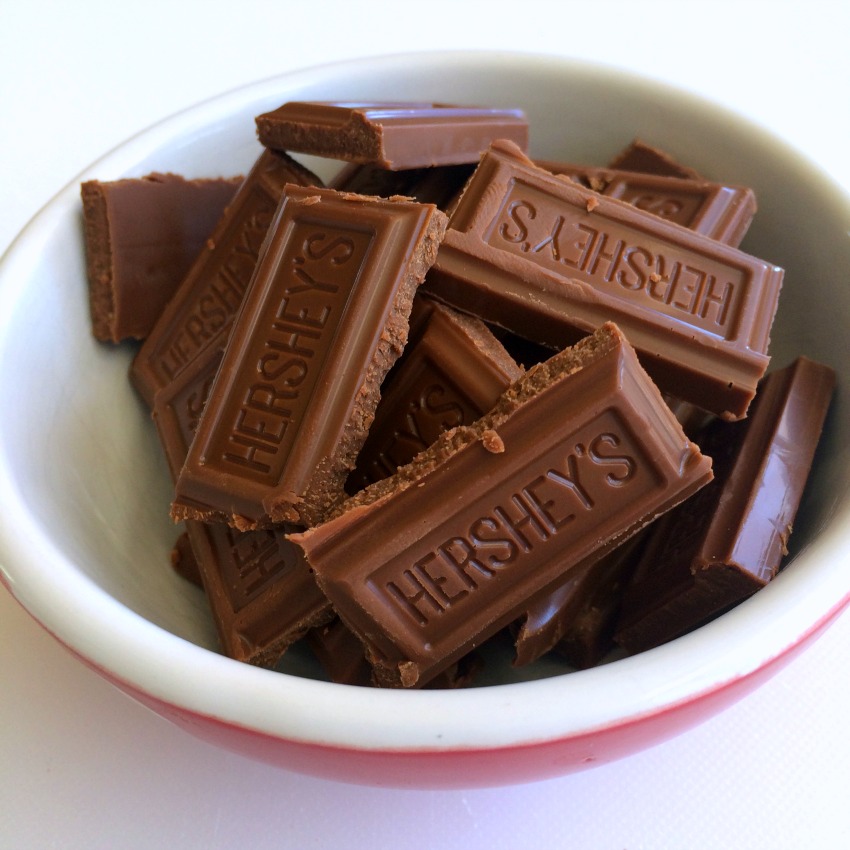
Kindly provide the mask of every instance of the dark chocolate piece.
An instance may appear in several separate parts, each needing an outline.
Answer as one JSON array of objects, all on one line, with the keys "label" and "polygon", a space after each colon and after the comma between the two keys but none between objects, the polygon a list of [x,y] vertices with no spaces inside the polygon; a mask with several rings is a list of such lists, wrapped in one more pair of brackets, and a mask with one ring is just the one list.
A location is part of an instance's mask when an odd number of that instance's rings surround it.
[{"label": "dark chocolate piece", "polygon": [[[305,550],[319,582],[342,619],[365,643],[379,683],[392,686],[419,686],[517,618],[533,598],[563,582],[570,571],[598,558],[711,479],[710,460],[688,441],[617,327],[607,323],[591,336],[524,374],[502,397],[494,409],[471,426],[451,430],[392,478],[376,483],[348,501],[329,522],[292,536]],[[488,433],[497,435],[505,450],[495,453],[481,443]]]},{"label": "dark chocolate piece", "polygon": [[732,420],[744,416],[768,363],[767,348],[783,275],[781,269],[617,200],[607,198],[534,166],[515,146],[499,141],[485,154],[453,212],[437,261],[425,284],[425,291],[446,303],[540,343],[560,347],[609,320],[617,322],[639,354],[643,365],[662,390]]},{"label": "dark chocolate piece", "polygon": [[697,171],[680,163],[668,153],[639,139],[635,139],[609,162],[609,167],[623,170],[690,179],[702,179]]},{"label": "dark chocolate piece", "polygon": [[104,182],[93,180],[81,184],[92,331],[96,339],[116,343],[129,338],[142,339],[147,336],[168,301],[174,294],[237,190],[243,178],[187,180],[175,174],[152,173],[144,177]]},{"label": "dark chocolate piece", "polygon": [[470,424],[491,408],[511,382],[520,377],[522,371],[483,323],[434,302],[416,298],[413,309],[427,312],[415,337],[411,339],[399,363],[388,376],[381,389],[382,396],[367,438],[347,483],[347,489],[352,492],[393,473],[436,440],[439,435],[450,428]]},{"label": "dark chocolate piece", "polygon": [[747,187],[728,186],[707,181],[583,166],[536,159],[535,164],[553,173],[568,176],[582,185],[608,197],[613,197],[734,247],[738,246],[746,233],[756,211],[755,193]]},{"label": "dark chocolate piece", "polygon": [[374,165],[353,163],[346,166],[329,184],[331,188],[354,193],[387,197],[398,195],[408,196],[422,203],[432,203],[445,212],[457,196],[474,169],[474,164],[470,164],[392,171]]},{"label": "dark chocolate piece", "polygon": [[152,406],[156,391],[170,382],[207,346],[223,346],[255,266],[256,260],[286,183],[321,185],[318,178],[286,155],[265,151],[258,159],[174,296],[165,308],[132,364],[131,379],[143,398]]},{"label": "dark chocolate piece", "polygon": [[407,201],[288,186],[229,341],[219,373],[175,489],[172,517],[227,522],[244,530],[281,522],[315,523],[344,496],[344,483],[361,449],[378,402],[380,383],[405,345],[413,294],[434,260],[447,217],[433,206]]},{"label": "dark chocolate piece", "polygon": [[403,103],[289,102],[275,110],[256,117],[259,140],[274,150],[298,152],[353,162],[370,163],[392,170],[474,163],[491,142],[500,138],[511,139],[524,150],[528,142],[528,124],[522,110],[469,107],[416,102]]},{"label": "dark chocolate piece", "polygon": [[700,445],[715,458],[716,480],[686,504],[659,520],[624,598],[622,614],[615,639],[630,652],[640,651],[667,641],[691,629],[754,593],[774,577],[783,558],[836,380],[832,369],[801,357],[790,366],[766,376],[747,419],[738,423],[713,422]]}]

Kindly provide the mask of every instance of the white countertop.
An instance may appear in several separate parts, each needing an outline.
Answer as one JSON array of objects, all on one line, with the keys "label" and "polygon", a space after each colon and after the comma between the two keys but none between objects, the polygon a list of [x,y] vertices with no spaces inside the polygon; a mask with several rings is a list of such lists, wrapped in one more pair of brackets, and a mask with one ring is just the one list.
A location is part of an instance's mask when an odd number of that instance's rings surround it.
[{"label": "white countertop", "polygon": [[[563,847],[607,850],[745,848],[833,848],[850,846],[850,733],[850,614],[846,613],[812,646],[759,690],[700,727],[642,754],[579,774],[526,786],[470,791],[398,791],[356,787],[305,777],[249,761],[196,740],[123,695],[67,653],[0,588],[0,846],[24,850],[48,848],[361,848],[482,848]],[[53,194],[102,153],[161,118],[219,92],[288,70],[352,57],[430,49],[515,49],[594,60],[674,83],[745,114],[797,147],[850,189],[850,5],[828,1],[711,2],[480,2],[382,3],[162,2],[5,2],[0,7],[0,121],[3,143],[0,171],[0,251]]]}]

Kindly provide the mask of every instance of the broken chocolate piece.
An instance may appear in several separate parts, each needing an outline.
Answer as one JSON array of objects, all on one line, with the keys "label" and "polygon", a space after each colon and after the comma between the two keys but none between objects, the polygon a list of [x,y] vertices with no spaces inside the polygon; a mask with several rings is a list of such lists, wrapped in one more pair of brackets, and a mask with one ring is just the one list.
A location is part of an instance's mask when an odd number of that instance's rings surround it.
[{"label": "broken chocolate piece", "polygon": [[321,185],[319,178],[287,156],[266,151],[261,154],[174,296],[166,306],[131,365],[131,378],[134,385],[151,407],[156,391],[177,377],[193,358],[210,345],[222,348],[251,276],[260,250],[286,184]]},{"label": "broken chocolate piece", "polygon": [[246,530],[279,522],[316,523],[344,496],[343,485],[363,444],[379,398],[379,385],[405,345],[413,295],[435,257],[447,217],[434,207],[402,199],[384,199],[288,185],[228,344],[222,364],[176,487],[172,517],[225,522]]},{"label": "broken chocolate piece", "polygon": [[599,560],[569,574],[569,578],[550,593],[532,602],[519,622],[515,642],[516,653],[514,664],[520,666],[531,663],[554,649],[574,666],[581,669],[595,665],[614,645],[613,634],[625,585],[636,567],[637,558],[651,526],[632,537]]},{"label": "broken chocolate piece", "polygon": [[178,377],[156,393],[152,411],[153,418],[172,478],[176,482],[182,468],[218,371],[223,355],[222,348],[211,346],[202,351]]},{"label": "broken chocolate piece", "polygon": [[200,571],[187,534],[184,530],[179,536],[172,549],[170,557],[171,564],[175,572],[184,579],[202,588],[202,581]]},{"label": "broken chocolate piece", "polygon": [[697,171],[680,163],[668,153],[639,139],[635,139],[609,162],[609,167],[613,168],[650,174],[663,175],[688,179],[702,179]]},{"label": "broken chocolate piece", "polygon": [[511,139],[524,150],[528,141],[528,124],[522,110],[469,107],[424,103],[289,102],[275,110],[256,117],[259,141],[271,149],[309,154],[362,163],[371,163],[390,170],[474,163],[491,142],[500,138]]},{"label": "broken chocolate piece", "polygon": [[510,383],[519,377],[522,371],[483,323],[434,302],[416,298],[413,312],[427,312],[426,317],[416,319],[420,325],[414,338],[410,340],[402,358],[382,386],[382,396],[366,441],[357,459],[357,466],[348,479],[347,489],[352,492],[393,473],[432,443],[442,432],[459,425],[470,424],[490,409]]},{"label": "broken chocolate piece", "polygon": [[264,667],[274,667],[286,649],[314,628],[330,620],[333,615],[332,608],[318,587],[301,550],[286,537],[287,533],[297,530],[294,526],[283,525],[272,529],[241,532],[223,524],[188,521],[186,527],[223,650],[231,658]]},{"label": "broken chocolate piece", "polygon": [[[485,154],[452,213],[450,224],[424,291],[446,303],[534,341],[559,348],[610,319],[619,325],[641,357],[641,363],[663,391],[730,419],[743,418],[768,363],[767,348],[783,275],[782,269],[617,200],[604,197],[535,166],[515,146],[499,141]],[[589,200],[598,201],[589,212]]]},{"label": "broken chocolate piece", "polygon": [[[307,641],[320,664],[331,680],[336,683],[362,686],[372,685],[372,667],[367,661],[363,645],[337,617],[329,623],[313,629],[307,634]],[[450,689],[468,686],[483,666],[483,661],[477,652],[473,652],[458,661],[429,682],[428,688]]]},{"label": "broken chocolate piece", "polygon": [[[365,643],[379,683],[391,686],[421,686],[480,643],[516,619],[534,597],[563,582],[570,571],[598,558],[711,479],[710,461],[687,439],[617,327],[607,323],[598,332],[529,371],[506,391],[493,410],[471,426],[450,430],[396,475],[372,485],[345,503],[327,523],[292,536],[304,549],[320,585],[347,626]],[[482,446],[480,436],[493,430],[504,442],[505,452],[493,453]]]},{"label": "broken chocolate piece", "polygon": [[752,189],[738,186],[728,186],[707,181],[583,166],[544,160],[535,160],[535,164],[555,174],[568,176],[580,184],[605,196],[615,198],[734,247],[738,246],[746,233],[756,211],[756,199]]},{"label": "broken chocolate piece", "polygon": [[751,595],[775,576],[783,558],[833,390],[835,375],[830,368],[801,357],[790,366],[766,376],[747,419],[738,423],[713,422],[700,445],[715,458],[716,480],[686,504],[659,520],[625,595],[615,640],[630,652],[641,651],[671,640]]},{"label": "broken chocolate piece", "polygon": [[81,184],[87,269],[93,335],[101,341],[118,342],[129,338],[142,339],[147,336],[168,301],[172,297],[209,237],[228,203],[232,200],[242,178],[187,180],[175,174],[152,173],[142,178],[130,178],[113,181],[87,181]]},{"label": "broken chocolate piece", "polygon": [[[181,574],[200,583],[205,590],[221,645],[225,653],[232,658],[265,667],[273,667],[288,647],[311,629],[331,619],[332,609],[317,585],[300,549],[285,536],[296,528],[285,526],[266,531],[238,531],[225,525],[188,521],[185,537],[180,539],[172,555],[172,563]],[[212,347],[205,350],[177,379],[156,394],[153,415],[173,478],[179,474],[206,403],[222,354],[220,349]]]},{"label": "broken chocolate piece", "polygon": [[329,183],[329,187],[348,192],[385,197],[400,195],[408,196],[421,203],[432,203],[444,212],[456,197],[473,171],[475,166],[471,164],[391,171],[371,164],[352,164],[348,165]]}]

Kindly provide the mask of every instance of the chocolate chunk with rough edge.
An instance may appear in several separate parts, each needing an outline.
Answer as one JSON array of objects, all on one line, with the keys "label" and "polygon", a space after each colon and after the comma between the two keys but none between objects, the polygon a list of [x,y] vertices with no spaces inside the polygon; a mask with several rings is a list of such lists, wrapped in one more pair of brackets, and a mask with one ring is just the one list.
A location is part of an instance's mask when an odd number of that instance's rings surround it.
[{"label": "chocolate chunk with rough edge", "polygon": [[208,346],[223,346],[252,274],[262,245],[286,184],[321,185],[318,177],[286,155],[265,151],[259,157],[173,297],[166,306],[135,358],[131,368],[131,381],[151,407],[156,391],[174,379]]},{"label": "chocolate chunk with rough edge", "polygon": [[408,196],[422,203],[432,203],[445,212],[456,197],[474,169],[474,164],[468,164],[392,171],[372,164],[352,164],[346,166],[328,185],[341,191],[385,197],[396,195]]},{"label": "chocolate chunk with rough edge", "polygon": [[128,338],[141,339],[146,337],[200,252],[243,178],[187,180],[176,174],[153,173],[144,177],[105,181],[90,180],[81,184],[87,269],[93,335],[101,341],[118,342]]},{"label": "chocolate chunk with rough edge", "polygon": [[344,483],[362,446],[379,399],[379,386],[406,343],[413,296],[435,258],[447,217],[434,207],[399,198],[391,199],[288,186],[229,341],[194,440],[176,485],[172,518],[227,522],[244,530],[286,521],[311,526],[344,498]]},{"label": "chocolate chunk with rough edge", "polygon": [[[711,480],[711,464],[686,437],[619,330],[608,323],[591,336],[527,372],[505,392],[493,410],[471,426],[450,430],[392,477],[372,485],[340,507],[328,522],[291,537],[303,547],[320,585],[347,626],[364,642],[379,684],[417,688],[518,617],[531,599],[563,582],[570,571],[598,558]],[[506,450],[492,453],[480,443],[485,431],[497,432]]]},{"label": "chocolate chunk with rough edge", "polygon": [[509,139],[525,149],[528,142],[528,122],[522,110],[456,106],[417,102],[395,103],[300,102],[295,100],[255,118],[259,139],[266,146],[276,150],[297,152],[361,163],[372,163],[391,170],[474,163],[493,140],[502,138]]},{"label": "chocolate chunk with rough edge", "polygon": [[699,173],[694,169],[679,162],[667,152],[640,139],[635,139],[614,157],[609,163],[609,167],[638,172],[691,179],[701,179]]},{"label": "chocolate chunk with rough edge", "polygon": [[694,403],[728,419],[744,417],[759,380],[767,368],[769,339],[783,276],[782,269],[618,200],[607,198],[535,166],[516,146],[499,141],[485,154],[452,213],[449,226],[434,267],[425,284],[425,291],[446,303],[534,341],[559,348],[609,320],[617,323],[638,352],[644,367],[664,392]]},{"label": "chocolate chunk with rough edge", "polygon": [[736,248],[745,235],[757,209],[755,194],[749,187],[723,185],[705,180],[687,179],[606,168],[597,168],[544,160],[535,160],[535,164],[555,174],[564,175],[605,196],[618,199]]},{"label": "chocolate chunk with rough edge", "polygon": [[[199,583],[205,590],[222,649],[230,657],[260,666],[273,667],[287,648],[313,628],[326,622],[332,615],[330,605],[319,589],[300,549],[285,536],[296,528],[284,526],[265,531],[238,531],[226,525],[188,521],[186,531],[173,552],[172,563],[181,574]],[[175,380],[155,394],[153,416],[172,476],[176,479],[187,455],[222,357],[219,348],[208,348]]]},{"label": "chocolate chunk with rough edge", "polygon": [[671,640],[753,594],[775,576],[781,564],[813,459],[834,387],[835,375],[831,368],[802,357],[789,366],[766,376],[747,419],[737,423],[713,422],[699,442],[715,459],[716,479],[691,500],[661,519],[655,528],[625,594],[615,640],[630,652],[637,652]]},{"label": "chocolate chunk with rough edge", "polygon": [[419,325],[399,361],[381,387],[381,398],[368,436],[346,485],[350,493],[391,474],[427,447],[443,432],[459,425],[470,424],[490,409],[510,383],[520,377],[522,370],[483,323],[430,300],[418,298],[414,301],[414,323]]}]

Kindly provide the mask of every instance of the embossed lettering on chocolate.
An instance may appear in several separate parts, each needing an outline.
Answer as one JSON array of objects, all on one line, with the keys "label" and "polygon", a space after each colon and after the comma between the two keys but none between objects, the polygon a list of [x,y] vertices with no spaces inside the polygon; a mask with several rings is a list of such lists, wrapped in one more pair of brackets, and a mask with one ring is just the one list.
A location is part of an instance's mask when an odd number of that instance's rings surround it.
[{"label": "embossed lettering on chocolate", "polygon": [[344,496],[343,484],[364,441],[378,401],[380,383],[406,343],[413,294],[434,260],[447,217],[434,207],[401,198],[385,199],[288,185],[232,331],[225,354],[176,488],[172,517],[226,522],[245,530],[278,522],[315,523]]},{"label": "embossed lettering on chocolate", "polygon": [[461,424],[470,424],[491,408],[505,389],[522,374],[522,370],[482,322],[454,311],[429,299],[419,298],[414,301],[414,315],[418,314],[420,329],[418,334],[413,331],[403,356],[382,386],[382,397],[366,441],[357,459],[357,465],[346,483],[350,493],[390,475],[433,442],[443,432]]},{"label": "embossed lettering on chocolate", "polygon": [[514,145],[499,141],[485,154],[455,207],[436,263],[426,282],[426,291],[445,302],[533,341],[560,348],[609,320],[616,322],[639,354],[643,365],[662,390],[731,420],[743,417],[768,364],[769,338],[783,276],[782,269],[616,199],[607,198],[536,166]]},{"label": "embossed lettering on chocolate", "polygon": [[528,142],[528,122],[522,110],[457,106],[416,102],[394,103],[302,102],[294,101],[255,118],[260,141],[271,149],[304,153],[363,163],[372,163],[389,170],[475,163],[494,139],[509,139],[524,149]]},{"label": "embossed lettering on chocolate", "polygon": [[[301,550],[285,536],[295,527],[283,526],[268,530],[238,531],[225,524],[190,521],[185,523],[194,571],[205,590],[222,649],[230,657],[260,666],[274,666],[288,647],[310,629],[328,620],[331,615],[330,605],[318,588]],[[172,474],[176,478],[184,462],[206,402],[222,356],[219,348],[207,348],[179,377],[157,393],[153,411],[158,433]]]},{"label": "embossed lettering on chocolate", "polygon": [[[394,476],[371,485],[346,503],[330,521],[291,537],[303,547],[319,583],[345,623],[364,641],[379,683],[390,686],[420,686],[520,615],[532,597],[564,581],[568,572],[599,557],[712,479],[711,464],[687,438],[620,331],[608,323],[592,335],[528,371],[503,394],[495,408],[474,424],[449,431]],[[503,445],[501,453],[488,450],[485,443],[495,432]]]},{"label": "embossed lettering on chocolate", "polygon": [[321,186],[319,178],[287,155],[264,151],[259,157],[174,296],[167,304],[133,362],[130,373],[133,384],[147,402],[152,406],[156,392],[178,376],[208,346],[223,346],[235,315],[254,270],[260,250],[286,184],[295,183],[307,186]]},{"label": "embossed lettering on chocolate", "polygon": [[616,198],[726,244],[737,247],[747,232],[757,208],[755,193],[748,187],[723,185],[705,180],[689,179],[604,168],[596,168],[546,160],[535,160],[535,164],[555,174],[568,176],[580,184],[605,196]]}]

